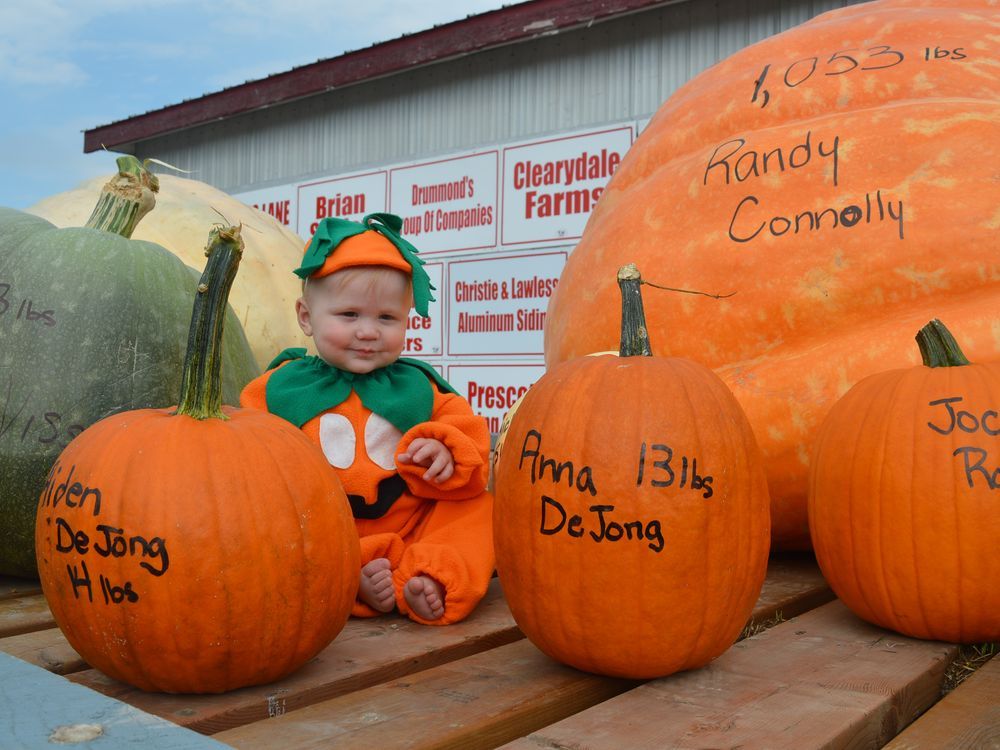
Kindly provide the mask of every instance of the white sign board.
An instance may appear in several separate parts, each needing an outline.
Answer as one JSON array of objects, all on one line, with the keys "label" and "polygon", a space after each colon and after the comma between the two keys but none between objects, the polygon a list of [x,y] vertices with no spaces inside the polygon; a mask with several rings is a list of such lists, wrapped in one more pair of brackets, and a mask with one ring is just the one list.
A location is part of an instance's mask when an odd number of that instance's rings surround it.
[{"label": "white sign board", "polygon": [[403,355],[420,359],[431,357],[440,357],[443,353],[443,309],[443,302],[445,291],[443,279],[444,275],[444,263],[425,263],[424,268],[427,272],[435,289],[432,293],[436,300],[428,304],[429,318],[422,317],[413,310],[409,313]]},{"label": "white sign board", "polygon": [[450,261],[448,265],[448,355],[543,355],[543,326],[549,299],[554,291],[567,257],[567,251],[553,251],[507,257]]},{"label": "white sign board", "polygon": [[372,172],[333,178],[299,185],[297,199],[298,208],[296,225],[298,234],[305,239],[311,238],[320,220],[327,217],[337,217],[359,222],[367,214],[387,211],[387,173],[384,169]]},{"label": "white sign board", "polygon": [[504,414],[529,387],[545,373],[545,365],[487,364],[482,365],[449,365],[447,379],[459,394],[468,400],[474,412],[484,417],[487,422],[491,433],[498,433]]},{"label": "white sign board", "polygon": [[389,211],[403,218],[403,235],[419,249],[422,254],[490,249],[496,247],[498,231],[497,189],[499,153],[495,150],[483,153],[449,158],[394,168],[390,170]]},{"label": "white sign board", "polygon": [[233,197],[240,201],[274,217],[278,222],[291,228],[295,220],[297,205],[297,190],[295,184],[291,184],[234,194]]},{"label": "white sign board", "polygon": [[502,246],[546,243],[551,244],[581,237],[587,220],[605,187],[633,142],[633,128],[632,124],[608,130],[571,135],[514,145],[503,149],[502,206],[501,241]]}]

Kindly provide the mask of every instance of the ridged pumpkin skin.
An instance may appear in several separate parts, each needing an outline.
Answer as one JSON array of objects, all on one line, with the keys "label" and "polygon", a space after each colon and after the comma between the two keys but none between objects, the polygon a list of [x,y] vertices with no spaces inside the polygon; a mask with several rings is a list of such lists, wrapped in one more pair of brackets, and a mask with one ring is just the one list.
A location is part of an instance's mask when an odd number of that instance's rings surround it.
[{"label": "ridged pumpkin skin", "polygon": [[[160,173],[155,207],[136,228],[133,237],[158,244],[200,272],[204,265],[204,249],[208,228],[221,222],[245,224],[244,239],[246,247],[238,281],[231,294],[230,302],[242,325],[259,367],[263,369],[282,350],[288,347],[311,346],[311,339],[305,337],[295,321],[294,304],[301,291],[299,279],[291,272],[301,261],[303,240],[272,217],[203,182]],[[82,183],[72,190],[48,197],[26,210],[60,226],[82,226],[89,216],[105,182],[104,178],[95,178]]]},{"label": "ridged pumpkin skin", "polygon": [[[1000,363],[982,363],[963,366],[902,368],[872,375],[857,383],[832,407],[819,432],[810,475],[809,519],[816,556],[823,574],[839,598],[861,618],[909,636],[960,643],[1000,640],[1000,516],[997,512],[997,494],[1000,490],[997,410],[1000,405]],[[933,402],[961,398],[948,404]]]},{"label": "ridged pumpkin skin", "polygon": [[[40,217],[0,207],[0,371],[0,573],[33,577],[36,573],[34,554],[34,525],[37,500],[50,467],[63,448],[78,432],[101,418],[121,410],[171,405],[177,399],[197,274],[158,245],[86,227],[58,229]],[[259,372],[238,320],[230,311],[226,325],[225,344],[224,398],[235,402],[242,387]],[[51,310],[51,326],[42,317],[30,319],[28,299],[34,317]]]},{"label": "ridged pumpkin skin", "polygon": [[[170,409],[131,411],[102,420],[75,439],[60,456],[39,503],[36,541],[42,587],[56,621],[72,647],[92,666],[115,678],[145,690],[171,692],[220,692],[273,681],[297,669],[327,645],[345,625],[357,590],[361,553],[348,502],[323,455],[291,424],[261,411],[224,408],[228,421],[175,416]],[[82,554],[72,539],[82,533],[88,541]],[[80,494],[94,488],[100,490],[99,514],[94,494]],[[82,486],[72,497],[61,485]],[[110,547],[123,556],[101,554]],[[126,588],[138,597],[130,602]],[[132,548],[132,538],[145,539]]]},{"label": "ridged pumpkin skin", "polygon": [[[809,453],[819,424],[832,403],[864,375],[915,362],[915,353],[894,333],[916,329],[935,314],[951,322],[974,360],[1000,358],[997,246],[1000,144],[1000,20],[995,2],[915,0],[867,3],[834,11],[738,52],[693,79],[667,101],[638,138],[601,197],[550,301],[545,330],[546,361],[550,364],[615,346],[616,321],[593,312],[614,304],[613,269],[634,260],[652,282],[736,295],[713,306],[709,321],[703,299],[651,294],[646,304],[656,354],[689,357],[713,368],[733,391],[753,425],[765,459],[772,504],[773,543],[782,548],[809,546],[806,504]],[[820,229],[808,230],[815,213],[836,209],[821,216]]]},{"label": "ridged pumpkin skin", "polygon": [[[679,358],[595,356],[579,358],[553,367],[528,390],[512,419],[496,472],[494,526],[498,574],[517,625],[538,648],[557,660],[586,671],[631,678],[651,678],[701,666],[725,651],[735,640],[752,612],[766,573],[769,533],[766,482],[753,434],[734,397],[709,369]],[[710,488],[692,489],[693,459],[700,478],[711,476]],[[670,447],[672,480],[667,469],[653,465],[668,458],[664,446]]]}]

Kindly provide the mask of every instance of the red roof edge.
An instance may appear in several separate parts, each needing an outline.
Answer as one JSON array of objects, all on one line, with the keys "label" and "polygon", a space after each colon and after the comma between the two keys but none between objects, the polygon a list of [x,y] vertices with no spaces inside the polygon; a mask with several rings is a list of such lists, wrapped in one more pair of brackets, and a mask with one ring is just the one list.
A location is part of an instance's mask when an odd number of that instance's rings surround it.
[{"label": "red roof edge", "polygon": [[522,3],[487,12],[297,68],[112,123],[84,131],[84,152],[88,153],[162,135],[174,131],[245,113],[310,95],[510,43],[525,41],[594,22],[652,7],[674,3],[679,0],[530,0]]}]

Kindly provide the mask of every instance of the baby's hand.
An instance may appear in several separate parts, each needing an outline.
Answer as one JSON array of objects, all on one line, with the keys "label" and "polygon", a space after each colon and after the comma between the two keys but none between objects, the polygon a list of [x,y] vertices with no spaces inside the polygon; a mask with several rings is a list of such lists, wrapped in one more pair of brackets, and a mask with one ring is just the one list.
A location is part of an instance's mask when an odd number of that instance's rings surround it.
[{"label": "baby's hand", "polygon": [[439,484],[450,478],[454,471],[454,461],[450,450],[440,441],[430,438],[416,438],[410,444],[407,450],[397,456],[397,462],[428,467],[422,478],[427,481],[432,481]]}]

